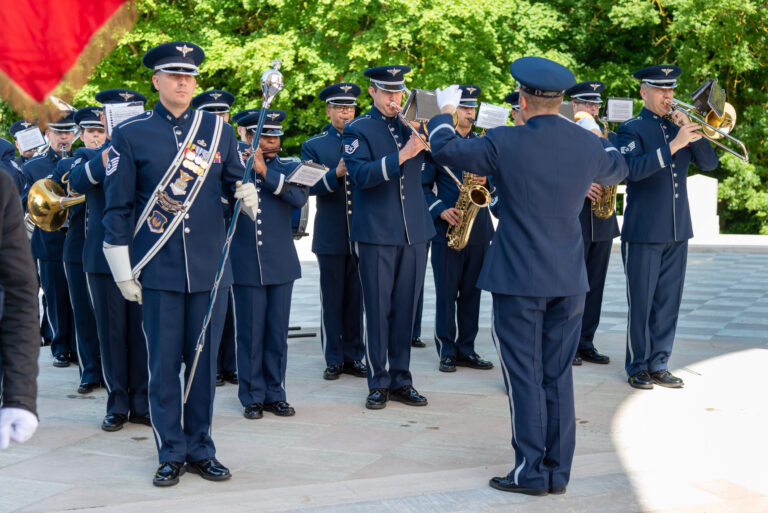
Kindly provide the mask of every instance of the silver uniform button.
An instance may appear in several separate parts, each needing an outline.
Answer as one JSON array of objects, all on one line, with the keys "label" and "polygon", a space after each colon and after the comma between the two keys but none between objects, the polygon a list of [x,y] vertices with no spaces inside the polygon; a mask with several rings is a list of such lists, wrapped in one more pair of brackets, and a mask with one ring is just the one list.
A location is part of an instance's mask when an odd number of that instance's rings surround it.
[{"label": "silver uniform button", "polygon": [[263,241],[258,241],[258,246],[262,246],[263,245]]},{"label": "silver uniform button", "polygon": [[257,235],[261,235],[262,233],[262,231],[261,230],[257,230]]},{"label": "silver uniform button", "polygon": [[182,134],[183,133],[179,130],[176,130],[175,132],[177,136],[181,136]]},{"label": "silver uniform button", "polygon": [[262,222],[262,220],[261,219],[257,219],[257,224],[261,224]]},{"label": "silver uniform button", "polygon": [[185,227],[184,230],[185,233],[190,233],[190,229],[189,227]]},{"label": "silver uniform button", "polygon": [[679,196],[679,195],[677,192],[675,195],[675,198],[678,198]]},{"label": "silver uniform button", "polygon": [[255,189],[257,192],[260,192],[261,189],[258,187]]},{"label": "silver uniform button", "polygon": [[677,183],[674,184],[676,189],[678,187],[678,183]]},{"label": "silver uniform button", "polygon": [[352,214],[352,210],[348,210],[347,212],[350,216]]},{"label": "silver uniform button", "polygon": [[350,201],[348,201],[348,205],[351,205],[353,203]]},{"label": "silver uniform button", "polygon": [[262,211],[259,207],[259,209],[257,209],[257,213],[262,213]]},{"label": "silver uniform button", "polygon": [[673,177],[677,177],[677,174],[675,173],[673,173]]},{"label": "silver uniform button", "polygon": [[351,191],[346,191],[347,195],[351,195]]},{"label": "silver uniform button", "polygon": [[675,166],[674,162],[672,165],[671,163],[671,167],[674,168]]},{"label": "silver uniform button", "polygon": [[405,198],[404,194],[403,196],[402,194],[401,199],[403,199],[404,201]]},{"label": "silver uniform button", "polygon": [[187,219],[191,218],[190,217],[188,213],[186,213],[184,218]]}]

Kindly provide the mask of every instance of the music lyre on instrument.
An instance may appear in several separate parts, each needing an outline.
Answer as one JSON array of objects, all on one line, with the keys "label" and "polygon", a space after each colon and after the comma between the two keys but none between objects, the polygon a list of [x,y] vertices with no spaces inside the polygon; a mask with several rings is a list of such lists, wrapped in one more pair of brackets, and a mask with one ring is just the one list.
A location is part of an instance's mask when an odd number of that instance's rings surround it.
[{"label": "music lyre on instrument", "polygon": [[[666,117],[671,118],[672,111],[679,111],[701,126],[703,137],[717,146],[746,162],[750,161],[748,152],[743,142],[729,134],[735,125],[737,115],[734,107],[729,103],[725,101],[725,92],[716,79],[710,79],[691,94],[693,104],[689,104],[676,99],[665,100],[665,104],[672,108]],[[717,140],[723,138],[733,141],[740,147],[740,153]]]}]

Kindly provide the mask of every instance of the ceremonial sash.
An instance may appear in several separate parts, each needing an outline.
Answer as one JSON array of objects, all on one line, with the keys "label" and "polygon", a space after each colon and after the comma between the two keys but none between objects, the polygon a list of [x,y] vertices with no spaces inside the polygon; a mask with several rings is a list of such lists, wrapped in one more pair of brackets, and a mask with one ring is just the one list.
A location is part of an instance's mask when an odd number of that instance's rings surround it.
[{"label": "ceremonial sash", "polygon": [[196,111],[188,134],[175,157],[147,203],[137,221],[134,235],[133,252],[138,261],[131,271],[137,280],[142,270],[161,249],[184,219],[185,215],[192,206],[207,177],[211,165],[216,157],[223,126],[223,119],[216,115],[213,125],[202,127],[204,118],[202,111]]}]

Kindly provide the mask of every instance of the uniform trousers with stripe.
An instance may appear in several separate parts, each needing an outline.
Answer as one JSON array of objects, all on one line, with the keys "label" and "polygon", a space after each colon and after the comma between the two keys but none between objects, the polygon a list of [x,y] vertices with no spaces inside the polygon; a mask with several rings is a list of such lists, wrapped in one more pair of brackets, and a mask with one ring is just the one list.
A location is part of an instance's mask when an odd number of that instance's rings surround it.
[{"label": "uniform trousers with stripe", "polygon": [[586,295],[579,345],[580,350],[594,348],[593,341],[600,319],[604,287],[611,253],[612,241],[603,241],[591,242],[587,233],[584,242],[585,262],[590,290]]},{"label": "uniform trousers with stripe", "polygon": [[480,309],[481,291],[476,285],[479,276],[487,246],[483,245],[468,246],[459,252],[442,243],[434,242],[432,246],[432,266],[435,283],[436,305],[435,330],[435,339],[437,351],[440,358],[448,356],[470,357],[475,353],[474,345],[478,330],[478,322]]},{"label": "uniform trousers with stripe", "polygon": [[231,294],[229,294],[228,301],[227,310],[220,348],[217,360],[217,372],[221,373],[225,372],[229,373],[237,371],[236,358],[236,349],[234,325],[234,314]]},{"label": "uniform trousers with stripe", "polygon": [[62,261],[37,260],[38,272],[44,295],[44,313],[52,334],[51,341],[51,351],[54,356],[64,353],[75,351],[74,337],[71,336],[72,314],[66,278]]},{"label": "uniform trousers with stripe", "polygon": [[103,376],[108,395],[106,413],[139,416],[149,416],[147,349],[141,327],[142,317],[139,303],[125,300],[111,275],[94,273],[86,273],[87,281],[94,311],[99,338]]},{"label": "uniform trousers with stripe", "polygon": [[238,397],[243,406],[255,403],[269,403],[286,400],[285,379],[287,364],[287,341],[292,290],[294,281],[281,284],[261,286],[247,286],[233,285],[232,290],[234,307],[238,373],[239,382]]},{"label": "uniform trousers with stripe", "polygon": [[[418,297],[412,333],[412,338],[421,338],[421,329],[423,313],[424,291],[424,284],[422,281],[422,285]],[[431,242],[428,241],[426,244],[425,259],[428,260],[430,252]],[[425,266],[425,272],[426,270],[426,264]]]},{"label": "uniform trousers with stripe", "polygon": [[509,475],[519,486],[537,489],[565,486],[569,480],[575,445],[575,416],[572,363],[577,348],[585,295],[558,297],[526,297],[493,293],[493,338],[499,355],[511,413],[512,445],[515,451],[515,465]]},{"label": "uniform trousers with stripe", "polygon": [[426,244],[402,245],[380,245],[355,242],[355,249],[358,255],[365,315],[365,344],[368,367],[368,390],[379,389],[396,390],[407,385],[412,385],[412,377],[409,369],[412,333],[418,295],[424,281],[426,262]]},{"label": "uniform trousers with stripe", "polygon": [[341,255],[317,254],[320,276],[321,305],[322,311],[321,342],[327,366],[341,365],[346,362],[352,362],[362,360],[364,356],[364,348],[362,340],[362,320],[363,310],[358,269],[355,255],[351,254]]},{"label": "uniform trousers with stripe", "polygon": [[655,372],[666,369],[672,350],[682,296],[687,262],[688,241],[682,241],[663,243],[635,243],[624,241],[621,246],[627,284],[628,315],[627,344],[625,368],[629,377],[641,371]]},{"label": "uniform trousers with stripe", "polygon": [[[187,403],[183,405],[183,390],[188,380],[195,354],[195,349],[209,301],[209,292],[190,293],[155,290],[144,287],[143,291],[142,324],[148,353],[149,371],[149,398],[150,414],[160,462],[190,462],[215,457],[215,446],[210,436],[215,385],[216,361],[224,322],[227,292],[226,288],[219,291],[205,336],[205,343],[198,362]],[[179,377],[182,361],[185,365],[183,384]]]},{"label": "uniform trousers with stripe", "polygon": [[92,383],[99,384],[102,379],[102,372],[100,359],[99,338],[91,300],[88,291],[85,272],[81,263],[63,262],[68,286],[69,295],[72,307],[73,323],[81,383]]}]

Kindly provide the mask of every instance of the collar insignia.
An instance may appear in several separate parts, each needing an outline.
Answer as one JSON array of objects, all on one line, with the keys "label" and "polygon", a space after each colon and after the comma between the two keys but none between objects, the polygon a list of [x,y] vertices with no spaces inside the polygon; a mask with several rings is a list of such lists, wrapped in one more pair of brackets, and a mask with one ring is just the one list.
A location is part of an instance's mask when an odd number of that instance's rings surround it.
[{"label": "collar insignia", "polygon": [[176,47],[176,49],[180,52],[181,52],[183,57],[186,57],[186,54],[194,50],[193,49],[193,48],[188,47],[185,43],[185,45],[181,47]]},{"label": "collar insignia", "polygon": [[127,101],[135,95],[131,93],[120,93],[119,96],[123,98],[123,99]]}]

